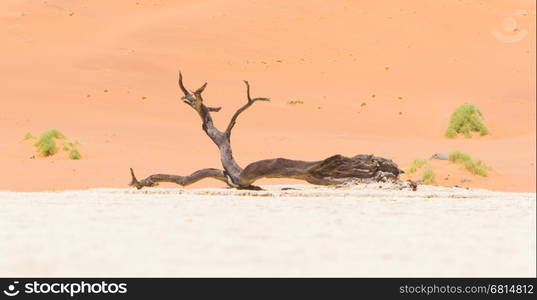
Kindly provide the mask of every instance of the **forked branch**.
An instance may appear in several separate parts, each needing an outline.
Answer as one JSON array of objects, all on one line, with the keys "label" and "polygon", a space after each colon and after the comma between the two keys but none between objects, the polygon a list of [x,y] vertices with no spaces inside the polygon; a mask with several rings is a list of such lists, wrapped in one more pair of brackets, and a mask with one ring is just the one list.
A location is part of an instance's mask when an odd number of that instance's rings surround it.
[{"label": "forked branch", "polygon": [[270,98],[261,97],[257,98],[251,98],[250,91],[250,86],[248,81],[244,80],[244,82],[246,85],[247,99],[247,103],[241,107],[235,112],[230,121],[227,127],[225,132],[229,140],[231,136],[231,132],[236,123],[236,121],[239,115],[248,108],[256,101],[270,101]]},{"label": "forked branch", "polygon": [[[178,84],[184,95],[181,99],[187,104],[189,105],[197,111],[201,110],[201,106],[203,105],[203,100],[201,95],[207,86],[207,82],[203,84],[200,88],[193,92],[188,91],[185,87],[183,83],[183,78],[181,72],[179,72],[179,77]],[[206,107],[207,110],[213,112],[217,112],[221,110],[221,107]]]}]

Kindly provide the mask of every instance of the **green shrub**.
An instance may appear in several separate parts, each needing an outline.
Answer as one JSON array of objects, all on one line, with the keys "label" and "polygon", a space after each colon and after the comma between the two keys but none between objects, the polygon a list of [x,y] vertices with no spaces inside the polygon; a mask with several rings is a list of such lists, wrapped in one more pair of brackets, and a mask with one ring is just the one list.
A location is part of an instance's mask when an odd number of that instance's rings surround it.
[{"label": "green shrub", "polygon": [[409,167],[405,169],[405,173],[411,174],[415,172],[415,171],[423,166],[427,163],[427,160],[422,158],[418,158],[413,161]]},{"label": "green shrub", "polygon": [[77,147],[73,147],[70,149],[70,153],[69,155],[70,159],[75,160],[77,160],[81,158],[80,152],[75,148]]},{"label": "green shrub", "polygon": [[68,141],[63,143],[63,150],[68,151],[69,151],[69,155],[70,159],[77,160],[81,158],[81,154],[80,153],[76,147],[79,143],[76,141]]},{"label": "green shrub", "polygon": [[429,168],[426,168],[422,175],[422,180],[424,184],[426,184],[430,185],[435,183],[435,177],[436,177],[434,172],[433,169]]},{"label": "green shrub", "polygon": [[468,154],[457,150],[455,151],[451,151],[453,152],[449,153],[448,158],[449,161],[457,163],[458,162],[464,162],[470,160],[471,160],[471,156]]},{"label": "green shrub", "polygon": [[465,168],[465,169],[474,174],[485,177],[488,176],[488,171],[489,167],[482,161],[473,159],[469,154],[459,151],[454,151],[449,154],[448,159],[449,161],[462,164]]},{"label": "green shrub", "polygon": [[489,132],[485,125],[481,122],[482,114],[476,106],[466,103],[456,108],[456,110],[452,113],[449,125],[445,133],[446,137],[454,137],[461,132],[465,137],[471,137],[471,132],[474,131],[479,132],[481,136],[489,134]]},{"label": "green shrub", "polygon": [[426,184],[431,185],[435,183],[435,178],[436,176],[432,168],[426,168],[422,175],[422,180],[424,184]]},{"label": "green shrub", "polygon": [[55,129],[51,129],[46,131],[42,133],[40,137],[34,145],[38,153],[43,156],[49,156],[54,154],[57,152],[57,148],[56,144],[55,139],[65,139],[65,136],[59,131]]},{"label": "green shrub", "polygon": [[[65,140],[66,138],[61,132],[55,129],[44,131],[34,145],[38,154],[42,156],[49,156],[55,154],[58,150],[56,143],[56,139],[60,139]],[[63,151],[69,151],[69,155],[70,159],[77,160],[81,158],[81,154],[76,147],[79,143],[76,141],[65,141],[62,145]],[[25,134],[25,139],[32,138],[30,133]]]},{"label": "green shrub", "polygon": [[480,160],[473,161],[472,159],[471,161],[467,161],[464,165],[467,170],[476,175],[487,177],[488,175],[488,166],[487,166]]}]

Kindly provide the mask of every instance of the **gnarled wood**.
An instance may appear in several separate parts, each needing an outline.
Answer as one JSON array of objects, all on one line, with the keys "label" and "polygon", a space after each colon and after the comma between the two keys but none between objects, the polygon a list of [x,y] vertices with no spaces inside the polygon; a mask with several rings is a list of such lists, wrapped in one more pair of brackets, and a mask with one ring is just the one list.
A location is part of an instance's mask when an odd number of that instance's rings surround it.
[{"label": "gnarled wood", "polygon": [[215,127],[210,112],[213,111],[219,111],[221,108],[212,108],[208,107],[203,103],[202,92],[206,89],[207,83],[204,84],[194,92],[189,92],[184,85],[182,75],[183,74],[179,73],[179,86],[184,95],[182,98],[184,102],[193,108],[199,115],[202,120],[202,127],[211,140],[216,144],[219,149],[221,162],[224,169],[224,174],[228,179],[228,183],[230,186],[237,187],[242,168],[237,164],[233,156],[231,147],[228,135],[224,132],[222,132]]},{"label": "gnarled wood", "polygon": [[220,131],[215,127],[210,113],[219,111],[221,107],[207,107],[203,102],[202,94],[207,86],[207,82],[193,92],[188,90],[183,83],[182,73],[179,73],[179,86],[184,95],[181,99],[196,111],[202,120],[202,129],[217,146],[220,152],[220,159],[224,170],[212,169],[201,169],[187,176],[156,174],[138,181],[131,167],[132,180],[130,185],[137,188],[154,186],[161,182],[173,182],[184,186],[208,177],[217,179],[226,182],[230,187],[242,189],[260,189],[252,184],[257,180],[263,178],[291,178],[303,180],[313,184],[324,185],[340,184],[357,179],[370,179],[376,181],[383,181],[389,179],[397,180],[399,175],[404,172],[392,161],[378,156],[360,154],[353,157],[347,157],[340,155],[335,155],[320,161],[311,162],[281,158],[262,160],[249,164],[244,170],[237,164],[233,156],[230,141],[231,132],[236,123],[238,116],[257,101],[269,101],[269,98],[252,98],[250,94],[250,86],[248,82],[244,81],[246,85],[247,102],[234,113],[225,131]]},{"label": "gnarled wood", "polygon": [[195,172],[187,176],[174,175],[162,174],[155,174],[148,177],[140,181],[138,181],[136,177],[132,168],[130,170],[132,179],[129,185],[140,189],[143,187],[150,187],[157,186],[159,182],[169,182],[178,184],[184,186],[189,185],[198,181],[205,178],[214,178],[222,181],[227,183],[227,179],[222,170],[211,168],[202,169]]},{"label": "gnarled wood", "polygon": [[396,179],[402,172],[394,162],[384,158],[371,155],[357,155],[351,158],[340,155],[334,155],[324,160],[311,162],[296,160],[291,160],[282,158],[262,160],[250,164],[245,168],[241,174],[241,185],[250,185],[255,181],[262,178],[291,178],[304,180],[312,184],[325,185],[339,184],[359,178],[359,179],[370,178],[377,180],[388,179]]}]

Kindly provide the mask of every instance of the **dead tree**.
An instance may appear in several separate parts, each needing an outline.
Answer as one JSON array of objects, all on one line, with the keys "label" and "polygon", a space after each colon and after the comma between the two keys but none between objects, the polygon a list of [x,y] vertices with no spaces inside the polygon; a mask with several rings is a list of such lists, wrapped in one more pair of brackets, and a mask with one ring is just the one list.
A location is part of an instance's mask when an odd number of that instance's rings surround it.
[{"label": "dead tree", "polygon": [[185,186],[209,177],[221,180],[231,187],[241,189],[260,189],[252,183],[261,178],[289,178],[300,179],[312,184],[323,185],[330,185],[339,184],[358,179],[376,181],[384,181],[388,179],[398,179],[399,174],[403,173],[393,161],[388,159],[371,155],[357,155],[353,157],[347,157],[340,155],[335,155],[319,161],[308,161],[292,160],[283,158],[267,159],[251,163],[243,169],[238,165],[233,156],[230,141],[232,131],[240,114],[258,101],[269,101],[269,98],[252,98],[250,94],[250,84],[245,80],[247,102],[234,113],[225,131],[221,131],[215,127],[210,113],[220,111],[221,107],[209,107],[204,104],[202,94],[208,84],[205,83],[195,91],[191,91],[184,87],[182,75],[180,72],[178,83],[184,95],[181,99],[198,113],[202,121],[202,127],[204,131],[219,149],[223,170],[211,168],[202,169],[186,176],[163,174],[155,174],[141,180],[137,179],[132,168],[130,169],[132,178],[130,185],[139,189],[146,187],[156,186],[159,182],[170,182]]}]

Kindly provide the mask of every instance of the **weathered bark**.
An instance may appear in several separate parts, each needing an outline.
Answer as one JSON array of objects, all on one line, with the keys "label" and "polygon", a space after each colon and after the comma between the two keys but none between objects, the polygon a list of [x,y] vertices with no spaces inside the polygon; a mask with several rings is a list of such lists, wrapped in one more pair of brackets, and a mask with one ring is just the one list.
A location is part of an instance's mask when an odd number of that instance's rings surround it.
[{"label": "weathered bark", "polygon": [[369,179],[377,181],[382,181],[388,179],[397,179],[399,174],[403,173],[393,161],[384,158],[371,155],[357,155],[351,158],[340,155],[335,155],[320,161],[311,162],[281,158],[262,160],[249,164],[244,170],[237,164],[233,156],[230,142],[231,132],[236,123],[238,116],[252,105],[255,101],[269,101],[269,98],[252,98],[250,94],[250,86],[248,82],[244,81],[246,85],[247,103],[237,110],[232,117],[225,131],[218,130],[214,125],[210,112],[218,112],[221,107],[207,107],[203,102],[202,94],[208,83],[203,84],[200,88],[192,92],[185,88],[180,72],[178,84],[184,95],[181,99],[196,111],[202,120],[202,129],[217,146],[220,152],[220,159],[224,170],[212,169],[203,169],[186,176],[159,174],[152,175],[142,180],[138,181],[131,169],[132,180],[130,185],[139,189],[156,185],[160,182],[172,182],[184,186],[206,178],[214,178],[225,182],[231,187],[242,189],[260,189],[252,184],[257,180],[263,178],[291,178],[304,180],[312,184],[325,185],[339,184],[358,179]]},{"label": "weathered bark", "polygon": [[227,179],[224,174],[222,170],[211,168],[203,169],[196,171],[190,175],[186,176],[175,175],[161,174],[155,174],[148,177],[140,181],[138,181],[132,169],[130,169],[132,178],[130,185],[135,187],[139,189],[145,186],[146,187],[156,186],[160,182],[169,182],[174,183],[185,186],[196,182],[202,179],[207,178],[214,178],[222,181],[227,183]]},{"label": "weathered bark", "polygon": [[304,180],[313,184],[325,185],[340,184],[356,179],[370,178],[375,180],[394,179],[402,172],[393,161],[384,158],[371,155],[357,155],[351,158],[340,155],[335,155],[320,161],[310,162],[280,158],[257,161],[248,165],[241,174],[241,185],[250,185],[255,181],[262,178],[291,178]]}]

